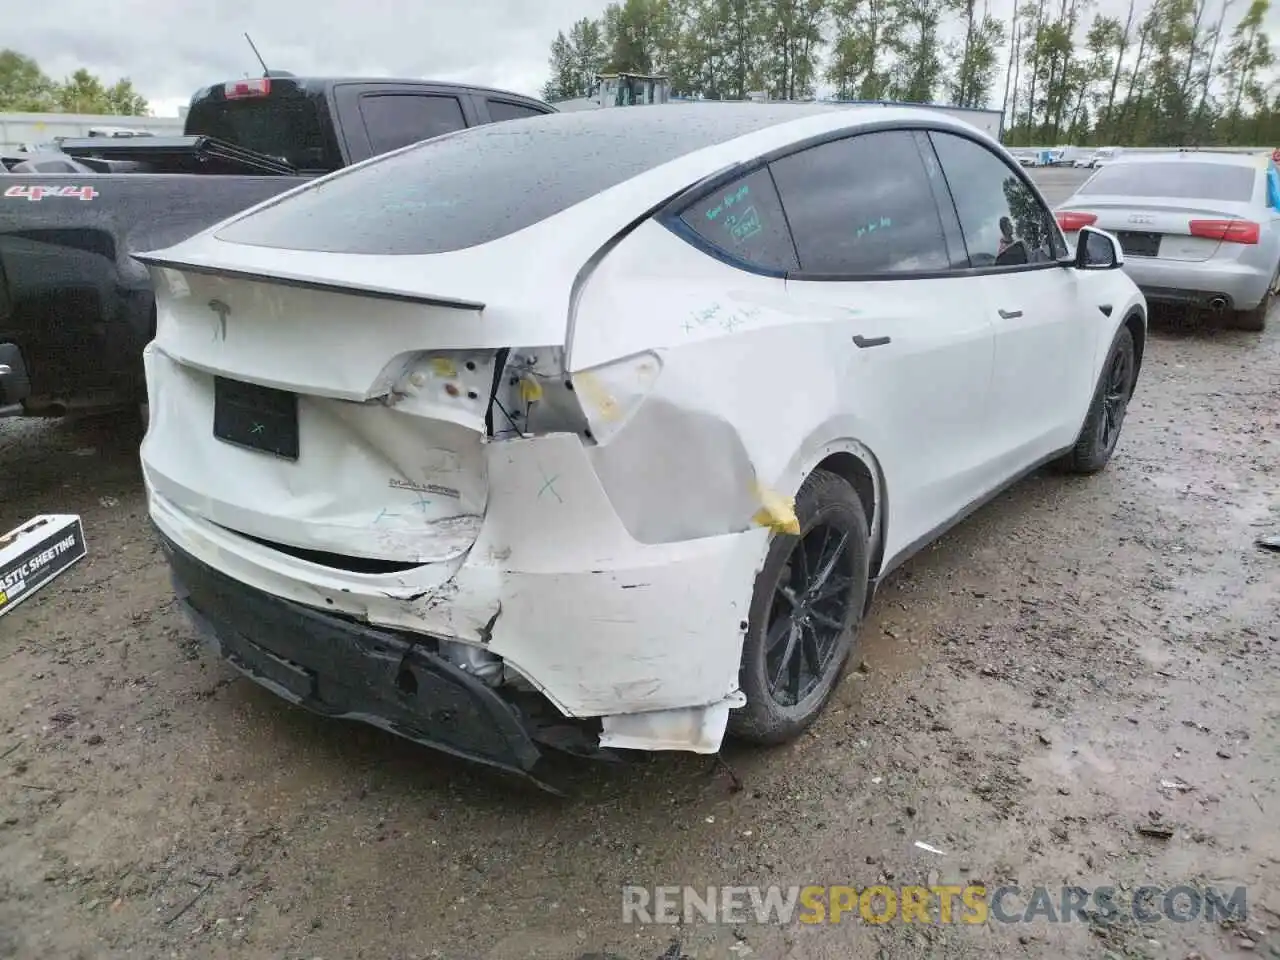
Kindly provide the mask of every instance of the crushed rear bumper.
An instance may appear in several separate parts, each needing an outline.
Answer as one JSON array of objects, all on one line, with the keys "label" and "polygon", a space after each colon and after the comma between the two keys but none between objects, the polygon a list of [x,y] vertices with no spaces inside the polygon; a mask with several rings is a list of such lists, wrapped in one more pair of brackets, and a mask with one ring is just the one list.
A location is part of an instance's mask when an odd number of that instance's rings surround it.
[{"label": "crushed rear bumper", "polygon": [[276,597],[219,573],[158,533],[168,559],[176,594],[206,642],[241,673],[285,699],[322,715],[365,722],[426,746],[528,778],[553,793],[560,790],[533,772],[545,754],[534,739],[534,728],[518,708],[482,682],[431,651],[419,636],[373,627]]}]

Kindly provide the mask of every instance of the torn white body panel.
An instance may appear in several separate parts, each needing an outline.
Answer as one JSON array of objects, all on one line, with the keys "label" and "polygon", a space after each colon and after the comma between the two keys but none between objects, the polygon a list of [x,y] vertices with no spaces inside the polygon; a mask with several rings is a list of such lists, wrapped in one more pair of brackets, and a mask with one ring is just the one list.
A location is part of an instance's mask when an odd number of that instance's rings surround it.
[{"label": "torn white body panel", "polygon": [[701,753],[715,753],[719,751],[730,710],[745,705],[745,697],[739,692],[718,703],[705,707],[696,707],[641,713],[605,716],[600,739],[601,746],[608,748],[646,750],[650,751],[671,750]]},{"label": "torn white body panel", "polygon": [[667,544],[645,545],[630,538],[611,509],[577,437],[563,434],[486,445],[492,500],[471,550],[398,573],[357,573],[317,564],[249,539],[177,507],[159,491],[153,466],[146,469],[152,517],[163,533],[199,559],[254,587],[308,606],[351,615],[363,621],[481,645],[519,672],[569,716],[581,717],[714,705],[733,695],[752,583],[769,534],[763,529]]},{"label": "torn white body panel", "polygon": [[[1000,480],[995,456],[1009,437],[993,427],[989,404],[995,340],[982,278],[913,281],[910,285],[807,283],[750,275],[706,256],[690,262],[680,238],[651,221],[630,234],[594,273],[578,307],[580,315],[610,317],[612,322],[577,325],[570,355],[575,365],[591,366],[610,354],[625,354],[645,344],[663,354],[662,373],[623,433],[591,450],[597,470],[632,534],[645,541],[693,536],[745,522],[756,507],[753,480],[792,497],[816,464],[838,450],[873,454],[893,491],[885,547],[890,556]],[[857,348],[854,337],[891,337],[892,343],[876,352]],[[656,451],[673,444],[683,451],[650,472]],[[1081,417],[1089,397],[1083,393],[1072,400]],[[934,308],[941,298],[956,298],[944,314]]]},{"label": "torn white body panel", "polygon": [[475,540],[488,497],[482,446],[483,418],[476,427],[441,419],[425,421],[409,409],[302,395],[298,403],[299,442],[311,463],[324,464],[321,470],[299,471],[293,461],[226,444],[182,444],[165,441],[188,432],[193,416],[208,424],[214,421],[213,375],[176,362],[154,344],[144,354],[148,377],[154,386],[145,456],[155,490],[176,506],[226,528],[294,547],[404,563],[433,563],[463,555]]}]

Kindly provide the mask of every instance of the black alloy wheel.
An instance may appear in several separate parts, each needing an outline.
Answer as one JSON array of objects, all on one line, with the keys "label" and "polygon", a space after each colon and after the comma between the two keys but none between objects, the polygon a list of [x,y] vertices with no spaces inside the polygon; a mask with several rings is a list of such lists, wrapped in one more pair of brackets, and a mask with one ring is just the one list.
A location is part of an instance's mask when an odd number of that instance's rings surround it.
[{"label": "black alloy wheel", "polygon": [[1134,356],[1131,351],[1118,350],[1112,354],[1106,376],[1105,392],[1103,398],[1103,418],[1101,442],[1102,447],[1109,452],[1113,451],[1119,438],[1132,389]]},{"label": "black alloy wheel", "polygon": [[1056,462],[1057,468],[1068,473],[1089,474],[1100,472],[1109,461],[1117,445],[1136,382],[1137,360],[1133,334],[1127,325],[1121,325],[1116,334],[1106,360],[1082,429],[1074,447]]},{"label": "black alloy wheel", "polygon": [[777,704],[794,707],[815,689],[828,669],[849,618],[851,587],[857,572],[854,556],[849,548],[850,533],[826,523],[818,523],[795,540],[782,577],[777,585],[765,646],[766,670],[769,692]]},{"label": "black alloy wheel", "polygon": [[748,702],[730,714],[730,732],[745,740],[764,744],[783,743],[802,733],[818,717],[835,688],[852,653],[868,590],[869,535],[867,513],[853,486],[841,476],[819,469],[806,480],[795,501],[800,535],[773,534],[764,564],[757,576],[743,648],[739,684]]}]

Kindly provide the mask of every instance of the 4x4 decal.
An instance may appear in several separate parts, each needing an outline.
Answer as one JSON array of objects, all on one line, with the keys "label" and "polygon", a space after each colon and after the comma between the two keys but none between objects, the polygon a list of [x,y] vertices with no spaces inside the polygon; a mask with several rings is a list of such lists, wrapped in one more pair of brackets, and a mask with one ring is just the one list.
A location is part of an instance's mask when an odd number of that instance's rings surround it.
[{"label": "4x4 decal", "polygon": [[54,186],[50,185],[15,185],[6,189],[3,195],[7,198],[24,198],[30,201],[39,201],[47,197],[77,197],[82,200],[91,200],[98,197],[99,193],[93,186],[85,185]]}]

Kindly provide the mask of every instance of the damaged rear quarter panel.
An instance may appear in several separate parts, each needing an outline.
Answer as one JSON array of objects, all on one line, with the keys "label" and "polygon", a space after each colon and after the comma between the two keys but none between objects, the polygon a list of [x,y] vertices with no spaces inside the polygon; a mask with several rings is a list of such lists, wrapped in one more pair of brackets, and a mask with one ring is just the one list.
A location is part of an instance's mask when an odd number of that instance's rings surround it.
[{"label": "damaged rear quarter panel", "polygon": [[[747,530],[761,505],[760,488],[793,497],[807,474],[828,454],[846,449],[867,461],[874,428],[850,411],[847,386],[859,359],[850,339],[860,306],[815,313],[811,300],[802,309],[789,298],[784,280],[735,269],[698,251],[653,220],[642,224],[606,257],[591,276],[578,303],[570,350],[571,368],[577,373],[650,348],[662,358],[662,372],[623,430],[589,451],[608,497],[632,536],[648,544]],[[578,392],[585,407],[593,399]]]},{"label": "damaged rear quarter panel", "polygon": [[556,434],[490,444],[490,504],[482,533],[454,580],[463,595],[479,595],[487,583],[500,592],[501,613],[493,624],[488,649],[508,660],[564,711],[576,715],[637,712],[716,703],[736,690],[743,622],[747,618],[755,573],[766,542],[766,530],[653,545],[638,544],[621,523],[576,435]]}]

